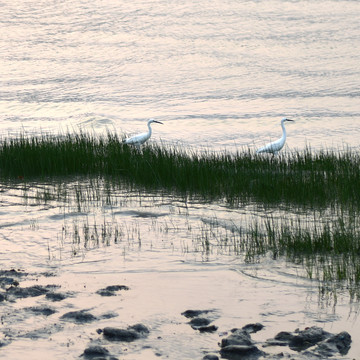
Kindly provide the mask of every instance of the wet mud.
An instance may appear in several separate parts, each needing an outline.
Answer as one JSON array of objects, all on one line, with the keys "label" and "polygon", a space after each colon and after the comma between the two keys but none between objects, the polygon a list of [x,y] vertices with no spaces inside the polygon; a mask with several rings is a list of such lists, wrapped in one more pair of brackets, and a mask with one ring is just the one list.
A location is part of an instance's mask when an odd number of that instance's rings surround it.
[{"label": "wet mud", "polygon": [[[52,284],[27,286],[22,287],[22,282],[29,277],[43,277],[51,279],[52,274],[30,274],[24,271],[12,269],[0,271],[0,309],[7,304],[15,304],[22,299],[41,297],[50,303],[34,306],[26,306],[13,312],[9,311],[1,313],[0,354],[2,348],[9,346],[21,338],[27,338],[33,340],[50,338],[54,334],[62,331],[66,323],[72,323],[76,326],[81,326],[106,319],[119,317],[116,312],[109,312],[98,315],[93,314],[92,309],[70,310],[59,316],[55,322],[52,318],[57,314],[56,303],[76,296],[75,292],[61,292],[61,286]],[[214,344],[213,351],[204,353],[203,360],[230,359],[280,359],[284,358],[299,359],[320,358],[343,359],[350,349],[352,340],[350,334],[344,331],[337,334],[333,334],[315,326],[309,327],[302,330],[297,329],[292,332],[286,331],[281,331],[272,338],[264,341],[254,341],[252,335],[263,330],[265,326],[260,323],[250,323],[241,327],[218,333],[220,341]],[[147,338],[153,330],[141,322],[124,327],[109,326],[95,330],[97,337],[91,337],[88,346],[76,357],[86,359],[103,359],[112,360],[119,359],[124,350],[124,344],[136,342]],[[207,333],[215,333],[219,330],[216,322],[221,316],[218,309],[188,309],[181,313],[185,324],[207,336]],[[12,328],[18,321],[41,316],[49,320],[48,324],[36,330],[20,332]],[[119,285],[115,284],[104,287],[94,292],[94,296],[102,296],[104,299],[131,291],[130,287],[123,284]],[[275,353],[270,348],[284,349]],[[130,350],[126,349],[128,355]],[[21,317],[17,318],[21,312]]]}]

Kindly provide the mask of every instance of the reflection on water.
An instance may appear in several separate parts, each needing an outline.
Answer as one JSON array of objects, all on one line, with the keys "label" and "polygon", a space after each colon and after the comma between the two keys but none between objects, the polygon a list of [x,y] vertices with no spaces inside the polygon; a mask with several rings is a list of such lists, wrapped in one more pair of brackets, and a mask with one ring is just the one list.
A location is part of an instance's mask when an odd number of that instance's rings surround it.
[{"label": "reflection on water", "polygon": [[[28,284],[59,284],[62,292],[68,292],[74,295],[56,307],[55,320],[71,309],[83,309],[84,305],[98,316],[108,311],[118,313],[122,324],[144,323],[152,328],[152,335],[139,345],[130,346],[129,351],[135,359],[144,356],[141,346],[149,346],[155,352],[165,354],[185,352],[187,358],[200,357],[201,350],[217,351],[218,333],[205,337],[199,337],[195,343],[189,340],[195,335],[180,314],[187,309],[214,309],[218,315],[216,321],[220,333],[253,322],[261,322],[267,327],[258,337],[262,341],[273,336],[278,332],[316,324],[333,332],[346,330],[353,335],[357,330],[357,308],[352,308],[350,293],[339,284],[321,283],[309,279],[305,264],[290,262],[269,252],[246,262],[246,242],[250,243],[254,235],[254,223],[262,224],[270,216],[279,226],[292,218],[308,225],[320,217],[315,211],[299,213],[286,209],[263,209],[257,204],[250,203],[239,208],[230,208],[220,202],[208,204],[201,199],[190,198],[164,193],[147,193],[101,179],[74,179],[47,182],[2,184],[1,245],[0,259],[3,269],[21,268],[28,272],[42,274],[50,271],[55,275],[50,278],[38,275],[27,280]],[[74,355],[80,355],[86,346],[89,337],[96,337],[95,329],[102,326],[119,326],[119,318],[115,317],[85,328],[75,328],[62,324],[61,330],[47,329],[54,341],[50,349],[40,338],[38,352],[50,351],[56,359],[58,347],[68,339],[81,336],[82,340],[68,345]],[[112,299],[108,302],[96,295],[96,290],[119,283],[129,286],[130,290],[117,302]],[[20,316],[20,320],[6,317],[6,324],[12,332],[39,332],[40,327],[52,326],[44,320],[43,324],[28,323]],[[42,297],[5,304],[4,310],[9,311],[15,306],[31,306],[48,303]],[[24,340],[18,339],[3,349],[5,355],[22,354]],[[330,210],[321,210],[324,221],[332,216]],[[355,341],[351,351],[359,351]],[[176,334],[176,342],[171,340],[172,334]],[[259,233],[267,230],[259,226]]]},{"label": "reflection on water", "polygon": [[56,132],[81,128],[102,132],[108,128],[129,133],[141,129],[147,118],[155,117],[166,124],[154,138],[188,145],[205,144],[215,148],[258,147],[280,136],[278,123],[283,116],[296,119],[297,123],[289,133],[289,148],[303,148],[308,143],[315,149],[322,147],[339,149],[347,144],[357,148],[359,135],[358,82],[359,75],[358,24],[359,2],[333,0],[316,2],[302,1],[284,2],[280,0],[250,2],[233,0],[214,4],[206,2],[173,1],[170,5],[162,1],[133,1],[131,5],[116,1],[71,2],[67,0],[55,6],[52,1],[29,1],[22,3],[6,0],[0,8],[1,48],[4,55],[0,69],[2,84],[0,100],[0,133],[18,135],[20,128],[32,134],[47,131]]},{"label": "reflection on water", "polygon": [[[0,3],[1,54],[0,136],[17,136],[23,132],[34,135],[77,131],[130,133],[144,130],[145,119],[153,117],[166,124],[154,133],[153,140],[185,147],[205,147],[211,150],[255,149],[281,136],[280,119],[285,115],[297,121],[288,130],[288,140],[284,150],[311,148],[358,149],[360,115],[358,106],[359,86],[359,1],[290,1],[277,0],[208,2],[202,1],[131,1],[27,1],[5,0]],[[316,324],[334,332],[348,330],[351,335],[360,333],[355,298],[344,287],[346,283],[309,280],[308,275],[313,267],[332,265],[317,258],[314,263],[289,261],[265,248],[263,253],[246,255],[246,246],[256,234],[259,240],[266,240],[269,218],[277,226],[296,224],[312,229],[343,219],[351,224],[352,209],[275,207],[260,203],[228,204],[163,192],[151,193],[98,179],[73,178],[30,183],[18,182],[0,184],[0,262],[4,269],[21,268],[30,273],[24,285],[55,283],[74,295],[55,305],[57,312],[50,319],[38,316],[35,322],[22,308],[47,303],[43,297],[1,303],[5,332],[12,343],[1,348],[1,355],[7,358],[41,358],[45,352],[49,358],[62,359],[65,352],[77,358],[92,339],[98,339],[97,327],[143,322],[151,328],[151,336],[139,344],[130,345],[120,354],[118,346],[108,345],[113,354],[136,359],[165,357],[183,359],[201,358],[204,351],[218,351],[219,334],[252,322],[261,321],[266,327],[258,337],[272,337],[277,332]],[[216,309],[219,332],[205,336],[192,330],[180,314],[189,308]],[[70,308],[83,309],[85,305],[99,316],[107,311],[117,313],[117,317],[86,326],[66,325],[58,318]],[[121,282],[132,289],[124,296],[105,299],[95,294],[97,290]],[[349,358],[356,358],[360,352],[359,344],[355,340]]]}]

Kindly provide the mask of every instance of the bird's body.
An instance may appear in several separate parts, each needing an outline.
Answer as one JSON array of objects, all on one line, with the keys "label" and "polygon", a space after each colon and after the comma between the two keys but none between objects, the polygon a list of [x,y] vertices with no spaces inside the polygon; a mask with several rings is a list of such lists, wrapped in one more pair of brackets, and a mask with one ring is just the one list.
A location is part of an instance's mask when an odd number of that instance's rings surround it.
[{"label": "bird's body", "polygon": [[151,136],[152,132],[151,123],[157,123],[162,124],[162,123],[153,119],[149,119],[147,123],[148,127],[148,131],[147,133],[143,133],[133,136],[129,138],[124,141],[125,143],[130,145],[134,145],[138,147],[146,142]]},{"label": "bird's body", "polygon": [[257,150],[257,153],[272,153],[273,155],[277,155],[277,154],[283,147],[286,141],[286,131],[284,123],[287,121],[295,121],[287,118],[283,118],[281,121],[281,125],[283,133],[281,138],[273,142],[267,144],[263,147]]}]

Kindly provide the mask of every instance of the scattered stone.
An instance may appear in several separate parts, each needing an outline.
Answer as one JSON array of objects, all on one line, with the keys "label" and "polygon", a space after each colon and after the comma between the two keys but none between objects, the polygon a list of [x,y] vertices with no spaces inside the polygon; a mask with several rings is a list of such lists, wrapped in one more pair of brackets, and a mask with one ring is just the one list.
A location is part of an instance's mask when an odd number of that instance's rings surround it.
[{"label": "scattered stone", "polygon": [[180,314],[188,318],[192,318],[197,317],[203,314],[206,314],[212,311],[210,310],[187,310],[184,312]]},{"label": "scattered stone", "polygon": [[252,359],[260,357],[265,355],[265,353],[257,348],[255,345],[230,345],[222,348],[221,347],[220,353],[223,358],[230,359],[243,359],[245,356],[248,360],[250,358]]},{"label": "scattered stone", "polygon": [[84,356],[85,359],[95,359],[103,358],[105,355],[105,359],[108,355],[110,355],[109,351],[105,348],[101,346],[95,345],[97,346],[91,346],[85,349],[83,354],[80,356]]},{"label": "scattered stone", "polygon": [[145,325],[141,324],[138,324],[131,326],[126,329],[123,329],[111,327],[106,327],[103,329],[103,333],[104,337],[111,341],[122,341],[131,342],[137,339],[147,336],[148,333],[149,335],[149,331],[148,329]]},{"label": "scattered stone", "polygon": [[217,355],[213,354],[208,354],[204,356],[203,359],[204,360],[219,360],[219,357]]},{"label": "scattered stone", "polygon": [[258,332],[259,331],[263,329],[264,327],[265,326],[260,323],[256,323],[252,324],[248,324],[243,327],[242,326],[242,331],[243,330],[249,333],[249,334]]},{"label": "scattered stone", "polygon": [[193,329],[197,329],[199,327],[206,326],[210,324],[211,322],[212,321],[206,318],[198,317],[194,317],[189,323]]},{"label": "scattered stone", "polygon": [[129,330],[133,330],[141,334],[149,334],[149,330],[145,325],[138,323],[140,324],[136,324],[128,327]]},{"label": "scattered stone", "polygon": [[211,326],[201,326],[196,329],[203,333],[204,332],[213,332],[217,331],[218,327],[214,325],[209,325]]},{"label": "scattered stone", "polygon": [[0,302],[2,302],[6,300],[6,295],[2,293],[0,293]]},{"label": "scattered stone", "polygon": [[106,339],[113,341],[123,341],[130,342],[140,338],[140,334],[137,332],[133,330],[122,329],[118,328],[111,327],[107,327],[103,329],[103,334]]},{"label": "scattered stone", "polygon": [[75,311],[69,312],[61,316],[60,319],[71,321],[75,322],[80,324],[87,323],[97,320],[97,318],[93,315],[85,310],[81,310],[79,311]]},{"label": "scattered stone", "polygon": [[294,336],[290,338],[289,345],[290,349],[300,352],[328,338],[331,334],[325,331],[321,328],[314,326],[299,332]]},{"label": "scattered stone", "polygon": [[227,338],[222,339],[221,344],[222,348],[230,346],[252,346],[254,343],[251,338],[248,332],[243,330],[244,329],[234,329],[233,328],[231,336],[230,334]]},{"label": "scattered stone", "polygon": [[346,332],[342,332],[331,336],[327,339],[319,343],[313,352],[323,357],[331,357],[339,353],[342,355],[346,355],[349,351],[352,340],[350,335]]},{"label": "scattered stone", "polygon": [[30,308],[26,308],[26,310],[30,311],[37,315],[40,315],[49,316],[55,313],[56,311],[55,309],[48,307],[28,307]]},{"label": "scattered stone", "polygon": [[[346,332],[342,332],[338,334],[334,335],[318,327],[314,326],[301,331],[298,330],[292,333],[283,331],[279,333],[272,339],[267,340],[264,346],[289,346],[291,349],[310,357],[319,357],[324,358],[333,356],[339,353],[342,355],[346,355],[350,348],[351,341],[351,336]],[[316,345],[316,347],[308,351],[303,351]]]},{"label": "scattered stone", "polygon": [[128,291],[129,289],[129,287],[125,285],[114,285],[110,286],[107,286],[106,288],[98,290],[96,293],[102,296],[116,296],[116,292],[119,291],[123,290]]}]

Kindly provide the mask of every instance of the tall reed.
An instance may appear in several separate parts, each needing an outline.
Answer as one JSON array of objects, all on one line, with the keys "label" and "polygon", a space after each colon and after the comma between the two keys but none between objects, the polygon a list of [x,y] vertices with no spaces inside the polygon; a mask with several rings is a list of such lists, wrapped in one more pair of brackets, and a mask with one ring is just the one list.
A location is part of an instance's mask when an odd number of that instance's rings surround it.
[{"label": "tall reed", "polygon": [[261,156],[246,150],[232,154],[225,151],[205,151],[187,150],[180,147],[153,144],[144,147],[140,150],[123,144],[122,139],[114,134],[97,137],[83,133],[60,136],[22,137],[14,139],[3,139],[0,144],[0,176],[4,179],[44,177],[55,176],[80,175],[112,176],[128,183],[158,189],[174,190],[191,194],[197,194],[212,198],[222,198],[232,204],[242,201],[254,200],[266,203],[275,203],[279,202],[326,206],[338,204],[345,204],[360,208],[360,155],[350,151],[341,152],[325,151],[314,153],[307,149],[302,152],[289,153],[274,157],[261,154]]}]

